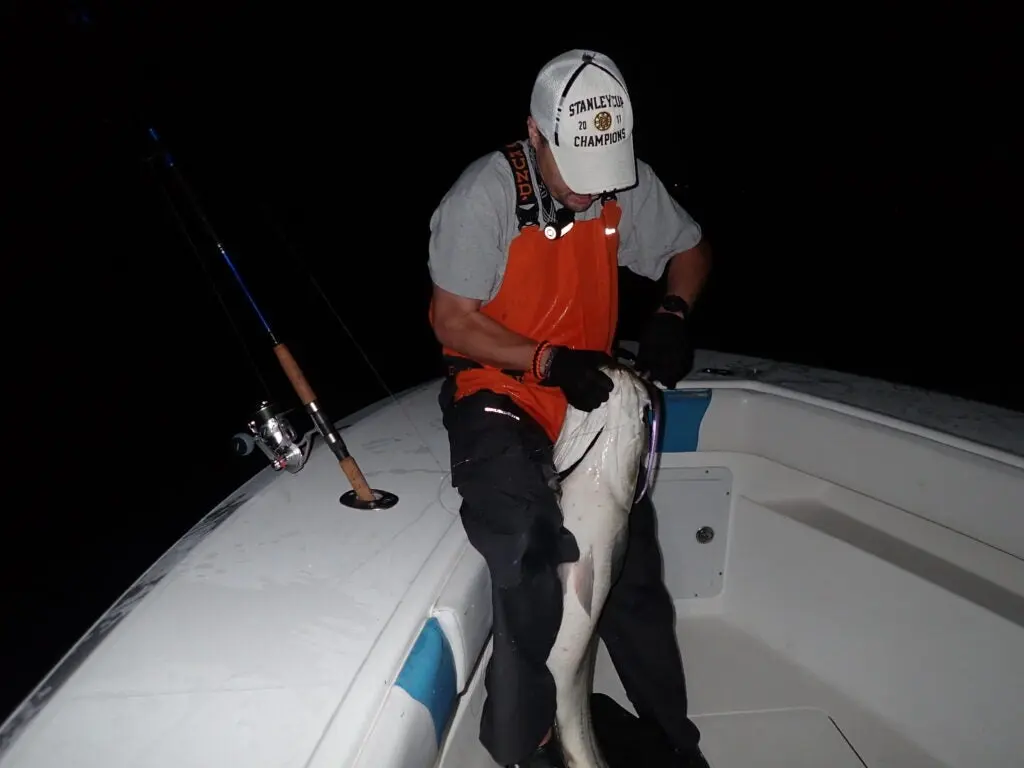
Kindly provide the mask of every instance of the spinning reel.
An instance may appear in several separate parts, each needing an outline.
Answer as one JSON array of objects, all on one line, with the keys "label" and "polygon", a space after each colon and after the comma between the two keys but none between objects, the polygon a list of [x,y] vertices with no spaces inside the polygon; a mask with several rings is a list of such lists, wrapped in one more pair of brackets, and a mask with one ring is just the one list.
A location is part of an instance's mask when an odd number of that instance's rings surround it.
[{"label": "spinning reel", "polygon": [[308,456],[311,443],[311,435],[307,435],[298,441],[297,433],[283,413],[277,413],[273,404],[264,400],[248,424],[250,434],[238,433],[232,437],[232,445],[236,453],[241,456],[248,456],[256,445],[265,454],[275,470],[285,469],[293,474],[301,470]]}]

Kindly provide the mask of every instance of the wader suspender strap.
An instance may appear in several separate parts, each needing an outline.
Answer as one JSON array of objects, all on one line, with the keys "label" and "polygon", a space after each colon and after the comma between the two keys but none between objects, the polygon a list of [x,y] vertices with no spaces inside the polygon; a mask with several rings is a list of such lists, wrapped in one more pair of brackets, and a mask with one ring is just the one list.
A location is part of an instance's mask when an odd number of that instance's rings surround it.
[{"label": "wader suspender strap", "polygon": [[[555,204],[543,180],[538,176],[536,188],[530,174],[530,164],[537,168],[536,154],[532,146],[529,146],[529,158],[518,141],[502,146],[502,152],[509,164],[514,179],[516,198],[516,214],[520,231],[528,225],[539,225],[539,213],[542,206],[546,221],[555,221]],[[615,192],[606,192],[600,196],[601,205],[617,199]]]},{"label": "wader suspender strap", "polygon": [[[519,229],[532,225],[539,225],[539,208],[538,199],[531,176],[527,156],[519,142],[513,142],[502,147],[502,152],[509,164],[513,176],[516,196],[516,213]],[[444,360],[448,376],[453,376],[462,371],[482,368],[480,364],[468,358],[457,356],[445,355]],[[525,375],[525,371],[519,370],[502,369],[502,373],[521,381]],[[544,188],[543,193],[548,192]]]},{"label": "wader suspender strap", "polygon": [[[513,142],[502,147],[502,152],[509,164],[513,176],[516,196],[516,213],[519,229],[532,225],[539,225],[540,211],[537,193],[531,177],[529,160],[520,142]],[[545,188],[542,193],[546,192]]]}]

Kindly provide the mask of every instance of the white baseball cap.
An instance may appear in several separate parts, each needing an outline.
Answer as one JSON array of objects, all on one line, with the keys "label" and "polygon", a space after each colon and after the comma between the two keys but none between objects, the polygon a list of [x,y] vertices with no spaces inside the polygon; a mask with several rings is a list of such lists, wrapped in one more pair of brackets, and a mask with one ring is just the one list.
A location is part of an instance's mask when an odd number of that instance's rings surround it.
[{"label": "white baseball cap", "polygon": [[579,194],[597,194],[632,187],[637,177],[633,143],[633,114],[630,99],[621,73],[612,60],[603,54],[577,49],[565,53],[549,61],[537,76],[532,93],[530,111],[541,133],[549,141],[556,163],[564,181],[573,192]]}]

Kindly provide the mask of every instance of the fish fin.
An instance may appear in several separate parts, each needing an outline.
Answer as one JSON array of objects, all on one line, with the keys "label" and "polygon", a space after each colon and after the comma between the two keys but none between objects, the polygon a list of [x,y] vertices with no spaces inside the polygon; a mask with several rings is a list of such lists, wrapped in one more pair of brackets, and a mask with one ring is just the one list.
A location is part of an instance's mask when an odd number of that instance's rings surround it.
[{"label": "fish fin", "polygon": [[575,563],[569,563],[563,562],[558,565],[557,569],[562,589],[562,595],[563,601],[567,593],[569,581],[572,577],[572,569]]},{"label": "fish fin", "polygon": [[591,616],[594,587],[594,563],[592,551],[588,549],[575,565],[573,572],[573,588],[581,605],[589,617]]},{"label": "fish fin", "polygon": [[628,538],[627,527],[624,527],[616,537],[614,541],[611,558],[612,569],[611,567],[612,576],[611,581],[613,585],[619,576],[624,565],[628,546]]}]

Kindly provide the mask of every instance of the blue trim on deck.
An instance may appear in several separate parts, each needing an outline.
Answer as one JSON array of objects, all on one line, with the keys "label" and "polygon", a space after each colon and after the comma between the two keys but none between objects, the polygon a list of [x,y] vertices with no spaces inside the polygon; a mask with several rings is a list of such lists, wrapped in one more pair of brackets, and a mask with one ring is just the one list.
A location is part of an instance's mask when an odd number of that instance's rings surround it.
[{"label": "blue trim on deck", "polygon": [[424,625],[394,685],[405,690],[412,698],[425,706],[432,718],[438,746],[449,719],[454,711],[456,699],[456,674],[453,654],[448,640],[436,618],[431,617]]},{"label": "blue trim on deck", "polygon": [[663,405],[660,452],[664,453],[691,452],[698,450],[701,425],[712,398],[712,390],[675,390],[663,392]]}]

